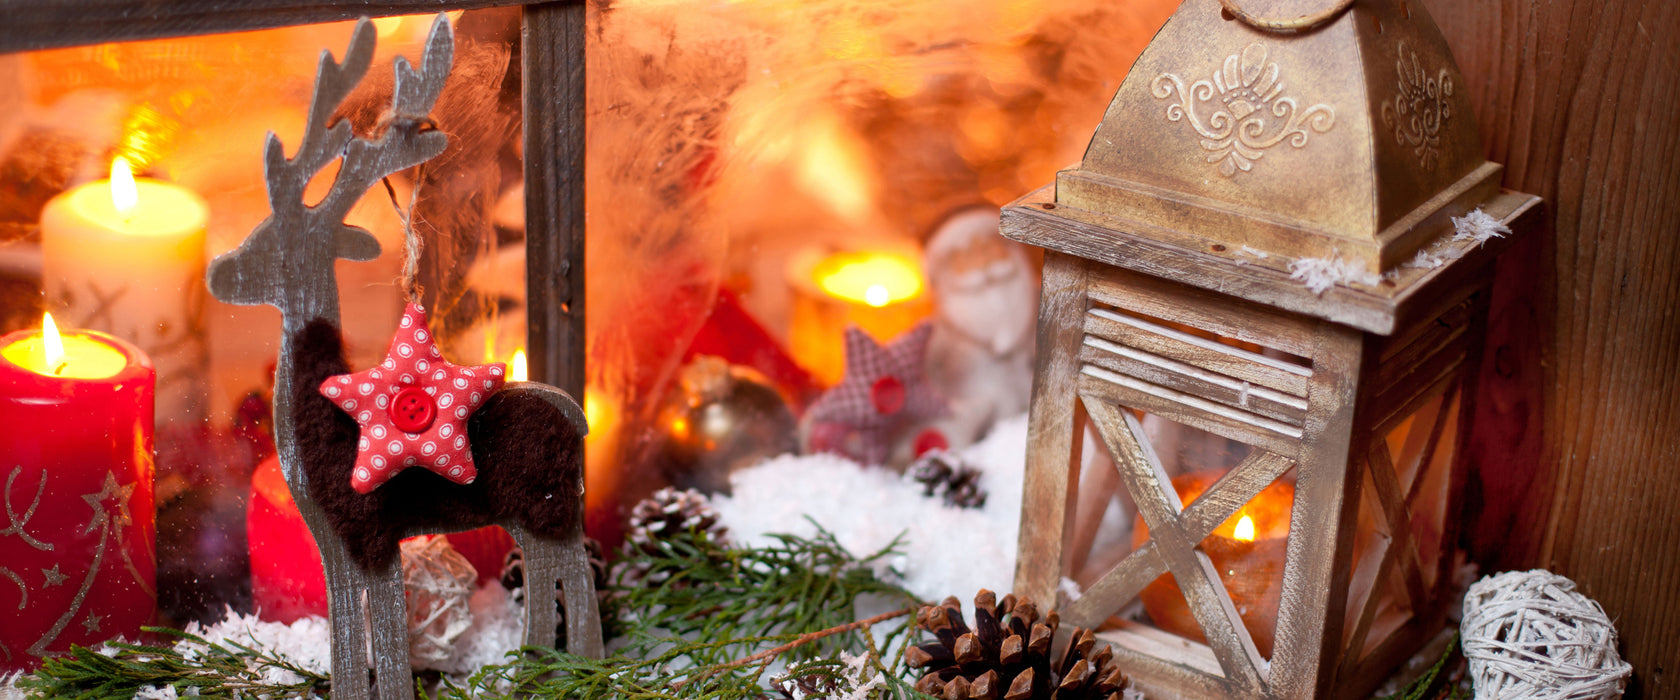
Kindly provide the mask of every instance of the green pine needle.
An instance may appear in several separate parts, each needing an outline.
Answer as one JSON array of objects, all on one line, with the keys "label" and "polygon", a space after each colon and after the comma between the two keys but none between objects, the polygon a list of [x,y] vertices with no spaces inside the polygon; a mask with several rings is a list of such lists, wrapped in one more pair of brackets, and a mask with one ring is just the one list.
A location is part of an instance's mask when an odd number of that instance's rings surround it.
[{"label": "green pine needle", "polygon": [[47,660],[37,672],[23,677],[16,684],[34,697],[86,700],[128,700],[145,688],[173,687],[183,696],[195,689],[199,697],[222,698],[307,698],[325,695],[330,686],[327,676],[306,669],[277,654],[256,649],[234,642],[212,643],[200,637],[176,630],[147,627],[143,631],[176,637],[187,643],[178,648],[147,646],[119,642],[106,645],[108,654],[75,645],[68,655]]}]

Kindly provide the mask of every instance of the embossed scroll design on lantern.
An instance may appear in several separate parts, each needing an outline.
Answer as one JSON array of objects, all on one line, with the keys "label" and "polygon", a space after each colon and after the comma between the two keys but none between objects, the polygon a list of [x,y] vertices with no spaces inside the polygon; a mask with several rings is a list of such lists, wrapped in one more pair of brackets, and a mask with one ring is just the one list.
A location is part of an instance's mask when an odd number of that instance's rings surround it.
[{"label": "embossed scroll design on lantern", "polygon": [[[453,35],[446,15],[437,15],[418,70],[402,57],[396,57],[392,108],[377,138],[358,138],[347,119],[333,120],[336,109],[364,77],[375,52],[375,31],[369,20],[358,21],[342,65],[324,50],[303,136],[294,156],[287,158],[282,143],[271,132],[265,146],[265,170],[273,211],[238,248],[215,259],[207,274],[210,291],[225,303],[275,306],[281,310],[283,331],[274,387],[276,447],[288,488],[320,550],[330,599],[333,697],[354,700],[370,697],[370,660],[381,700],[410,700],[414,692],[398,537],[459,531],[490,524],[502,525],[524,549],[528,584],[550,587],[528,593],[533,601],[564,595],[568,652],[595,658],[602,654],[599,618],[582,534],[582,436],[588,431],[582,408],[562,390],[532,382],[512,382],[488,400],[479,414],[501,412],[469,425],[503,438],[514,429],[538,448],[487,450],[473,486],[407,481],[405,498],[388,500],[351,493],[349,479],[322,478],[336,467],[350,468],[353,459],[334,464],[334,437],[317,414],[340,411],[314,390],[327,376],[344,373],[335,263],[338,258],[360,261],[378,257],[378,242],[366,231],[343,223],[345,214],[377,181],[434,159],[448,147],[448,137],[430,118],[453,65]],[[551,647],[556,633],[555,606],[531,605],[525,612],[523,644]],[[329,192],[313,207],[303,204],[304,186],[335,160],[341,162]],[[395,479],[376,493],[384,494],[399,486]]]},{"label": "embossed scroll design on lantern", "polygon": [[1422,67],[1418,54],[1402,41],[1398,46],[1397,71],[1397,95],[1385,100],[1382,106],[1382,119],[1385,126],[1393,130],[1396,141],[1401,147],[1411,147],[1424,170],[1433,170],[1439,162],[1441,140],[1440,133],[1444,124],[1453,114],[1450,98],[1453,94],[1454,87],[1449,71],[1441,67],[1432,78]]},{"label": "embossed scroll design on lantern", "polygon": [[[1285,90],[1279,65],[1268,61],[1269,50],[1262,43],[1252,43],[1240,52],[1227,57],[1211,79],[1197,80],[1186,88],[1183,77],[1165,72],[1152,81],[1152,93],[1157,100],[1177,96],[1178,102],[1167,107],[1166,118],[1172,122],[1187,121],[1201,138],[1201,147],[1207,152],[1206,162],[1219,164],[1219,173],[1229,179],[1239,171],[1248,173],[1267,150],[1287,140],[1293,148],[1305,148],[1310,138],[1309,130],[1323,133],[1334,127],[1335,109],[1329,105],[1318,103],[1302,111],[1293,97],[1282,96]],[[1198,104],[1210,104],[1214,110],[1203,117],[1198,111]]]}]

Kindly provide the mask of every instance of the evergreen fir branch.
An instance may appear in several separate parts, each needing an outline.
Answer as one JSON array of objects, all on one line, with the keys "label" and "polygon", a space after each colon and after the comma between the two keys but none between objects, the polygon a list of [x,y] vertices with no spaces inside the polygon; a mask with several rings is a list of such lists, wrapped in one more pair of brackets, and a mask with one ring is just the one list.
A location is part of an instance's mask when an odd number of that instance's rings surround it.
[{"label": "evergreen fir branch", "polygon": [[119,642],[106,645],[105,652],[75,645],[68,656],[49,659],[35,673],[22,677],[16,684],[34,697],[88,700],[128,700],[146,688],[174,687],[179,694],[216,698],[304,698],[325,695],[330,686],[327,676],[306,669],[279,655],[234,642],[213,643],[196,635],[172,629],[146,627],[143,631],[177,637],[183,641],[172,647],[148,646]]},{"label": "evergreen fir branch", "polygon": [[[746,639],[825,630],[854,622],[853,605],[860,595],[877,596],[910,608],[918,604],[914,596],[903,588],[878,578],[873,569],[882,561],[899,553],[901,538],[868,557],[856,558],[836,541],[833,535],[820,527],[813,538],[773,534],[773,545],[733,550],[695,533],[668,537],[646,551],[630,550],[613,587],[616,608],[634,627],[663,630],[671,636],[704,639]],[[849,635],[794,650],[800,658],[841,649],[861,651],[857,637]],[[750,644],[729,645],[690,659],[698,665],[721,664],[752,650]],[[632,655],[653,650],[633,639],[629,649]],[[625,571],[646,571],[640,580],[625,580]],[[642,581],[658,582],[656,586],[644,585]]]}]

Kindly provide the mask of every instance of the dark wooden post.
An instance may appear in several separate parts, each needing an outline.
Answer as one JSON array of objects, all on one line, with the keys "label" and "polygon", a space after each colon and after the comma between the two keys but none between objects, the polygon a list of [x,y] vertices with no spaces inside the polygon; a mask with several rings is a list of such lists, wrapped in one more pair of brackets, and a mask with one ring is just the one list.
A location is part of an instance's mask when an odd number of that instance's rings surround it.
[{"label": "dark wooden post", "polygon": [[525,6],[522,39],[527,257],[527,316],[531,379],[552,384],[579,398],[584,397],[585,329],[585,87],[586,5],[580,0]]}]

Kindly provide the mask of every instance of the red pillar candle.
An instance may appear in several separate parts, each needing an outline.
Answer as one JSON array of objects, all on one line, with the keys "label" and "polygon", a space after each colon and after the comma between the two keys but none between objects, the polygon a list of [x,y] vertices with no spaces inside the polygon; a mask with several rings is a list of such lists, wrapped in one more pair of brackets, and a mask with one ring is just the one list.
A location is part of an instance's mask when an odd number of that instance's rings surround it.
[{"label": "red pillar candle", "polygon": [[91,645],[120,636],[136,639],[141,625],[151,622],[155,606],[153,414],[156,373],[149,359],[136,346],[104,334],[86,331],[63,334],[61,354],[51,353],[58,334],[48,323],[48,333],[27,331],[0,337],[0,499],[0,616],[10,620],[0,625],[0,670],[31,669],[44,657],[67,651],[72,644]]}]

